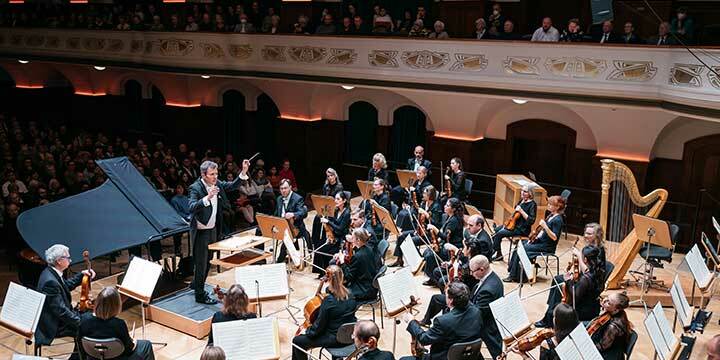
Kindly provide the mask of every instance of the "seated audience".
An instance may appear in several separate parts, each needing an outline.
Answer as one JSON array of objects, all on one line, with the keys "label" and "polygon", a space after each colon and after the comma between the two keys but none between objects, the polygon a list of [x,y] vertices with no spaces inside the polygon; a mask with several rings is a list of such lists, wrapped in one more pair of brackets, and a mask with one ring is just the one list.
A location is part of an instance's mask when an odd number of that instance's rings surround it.
[{"label": "seated audience", "polygon": [[361,16],[357,15],[353,18],[353,33],[356,35],[368,35],[370,32],[365,24]]},{"label": "seated audience", "polygon": [[437,20],[434,24],[434,31],[429,34],[428,37],[430,39],[448,39],[449,37],[448,33],[445,30],[445,24],[441,21]]},{"label": "seated audience", "polygon": [[309,19],[305,16],[300,14],[297,21],[293,26],[291,30],[292,33],[297,34],[304,34],[309,35],[310,33],[309,26],[308,21],[309,23]]},{"label": "seated audience", "polygon": [[480,40],[486,39],[490,39],[494,38],[494,35],[490,34],[488,30],[486,28],[486,23],[484,19],[480,18],[475,21],[475,34],[474,38]]},{"label": "seated audience", "polygon": [[249,22],[247,15],[243,13],[239,15],[239,22],[235,25],[234,32],[239,33],[253,33],[255,32],[255,28],[253,24]]},{"label": "seated audience", "polygon": [[675,45],[678,43],[675,39],[670,33],[670,24],[667,22],[661,22],[658,27],[658,35],[652,37],[648,39],[647,43],[651,45],[655,45],[659,46],[664,45]]},{"label": "seated audience", "polygon": [[670,32],[684,42],[688,44],[693,44],[694,42],[695,28],[694,19],[688,15],[687,7],[678,7],[676,15],[672,20],[670,26]]},{"label": "seated audience", "polygon": [[373,16],[373,33],[386,34],[390,33],[394,31],[394,25],[391,16],[387,13],[387,9],[383,6],[379,6],[379,13]]},{"label": "seated audience", "polygon": [[579,19],[575,18],[568,21],[567,29],[563,30],[563,31],[559,39],[560,42],[580,42],[584,40],[584,34],[580,28]]},{"label": "seated audience", "polygon": [[627,21],[624,25],[624,32],[621,38],[621,42],[625,44],[640,44],[645,43],[640,38],[635,32],[635,28],[633,22]]},{"label": "seated audience", "polygon": [[407,35],[412,27],[414,21],[412,12],[410,9],[406,9],[403,13],[403,18],[397,21],[396,29],[398,34],[403,35]]},{"label": "seated audience", "polygon": [[514,27],[515,25],[513,21],[508,19],[504,23],[503,27],[503,31],[498,33],[497,38],[501,40],[519,40],[523,37],[519,34],[514,32]]},{"label": "seated audience", "polygon": [[408,37],[412,37],[427,38],[429,33],[427,29],[424,26],[423,20],[419,19],[417,19],[413,24],[413,25],[408,34]]},{"label": "seated audience", "polygon": [[351,18],[346,16],[342,20],[342,24],[339,28],[338,33],[340,35],[352,35],[353,33],[353,23]]},{"label": "seated audience", "polygon": [[333,35],[337,32],[335,24],[333,22],[333,18],[331,14],[324,14],[321,25],[318,25],[315,31],[315,34],[320,35]]},{"label": "seated audience", "polygon": [[552,19],[549,17],[545,17],[542,21],[542,26],[535,31],[530,41],[539,42],[555,42],[559,41],[559,33],[557,29],[552,26]]},{"label": "seated audience", "polygon": [[611,43],[619,43],[620,41],[617,35],[613,32],[614,26],[613,22],[610,20],[605,20],[602,25],[602,33],[595,36],[594,35],[593,42],[602,44]]},{"label": "seated audience", "polygon": [[505,32],[505,28],[506,18],[502,13],[502,9],[500,4],[496,2],[493,5],[493,9],[491,14],[488,18],[489,29],[489,33],[493,35],[493,36],[497,36],[504,32]]}]

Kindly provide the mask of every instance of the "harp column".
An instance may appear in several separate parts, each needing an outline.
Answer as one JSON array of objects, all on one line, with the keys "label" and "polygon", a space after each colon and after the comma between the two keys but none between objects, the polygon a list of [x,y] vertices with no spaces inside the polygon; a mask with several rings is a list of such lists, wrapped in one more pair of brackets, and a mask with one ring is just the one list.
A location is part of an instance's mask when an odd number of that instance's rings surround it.
[{"label": "harp column", "polygon": [[602,175],[601,194],[600,220],[600,224],[603,230],[603,240],[606,240],[609,233],[609,229],[607,228],[608,216],[608,199],[610,187],[612,179],[611,175],[613,166],[614,164],[614,160],[608,159],[602,159],[601,162]]}]

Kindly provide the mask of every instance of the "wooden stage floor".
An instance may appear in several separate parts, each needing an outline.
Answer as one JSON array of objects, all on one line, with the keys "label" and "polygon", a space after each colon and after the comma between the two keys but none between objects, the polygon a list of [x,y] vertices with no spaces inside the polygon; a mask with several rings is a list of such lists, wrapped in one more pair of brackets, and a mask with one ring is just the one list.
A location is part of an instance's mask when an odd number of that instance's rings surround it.
[{"label": "wooden stage floor", "polygon": [[[200,340],[156,323],[149,322],[146,329],[146,338],[152,341],[169,343],[164,347],[155,346],[155,355],[157,359],[198,359],[207,341],[206,337]],[[285,309],[286,300],[263,301],[263,315],[278,317],[280,325],[281,347],[283,360],[290,357],[292,337],[297,327]],[[301,309],[315,291],[319,282],[307,267],[303,272],[295,272],[290,277],[290,286],[293,290],[290,297],[291,304]],[[649,338],[643,326],[644,310],[638,307],[629,309],[628,314],[639,334],[639,338],[631,359],[653,359],[653,349]],[[709,303],[709,310],[715,313],[703,335],[699,333],[691,359],[705,359],[704,346],[708,339],[719,333],[718,318],[720,314],[720,303],[716,294]],[[25,349],[23,340],[3,328],[0,331],[0,358],[8,360],[13,352],[23,353]],[[523,305],[531,321],[539,320],[546,308],[546,292],[525,301]],[[395,353],[396,358],[410,354],[409,344],[410,339],[403,323],[397,326],[397,347]],[[132,330],[134,322],[136,327],[136,339],[141,337],[140,327],[141,323],[140,306],[135,306],[124,311],[121,316]],[[393,340],[393,319],[384,317],[384,327],[381,331],[380,348],[391,351]],[[421,284],[426,278],[421,274],[414,278],[423,303],[420,307],[421,315],[425,311],[430,296],[439,292],[436,288],[425,287]],[[531,294],[550,286],[550,277],[543,272],[539,274],[537,284],[523,287],[523,296]],[[574,244],[575,236],[571,235],[566,239],[561,239],[557,254],[565,254],[560,258],[562,270],[570,259],[570,254],[565,252]],[[45,348],[43,355],[53,357],[71,352],[72,345],[65,344]],[[672,263],[660,272],[662,277],[668,276],[671,280],[676,268],[682,261],[682,255],[675,254]],[[216,274],[214,266],[208,283],[225,283],[233,278],[229,273]],[[93,291],[97,292],[104,286],[114,285],[117,281],[115,276],[93,282]],[[506,262],[494,262],[491,267],[502,278],[507,275]],[[372,314],[369,308],[364,308],[357,312],[358,319],[372,319]],[[672,308],[665,308],[666,317],[672,322],[674,314]],[[504,284],[506,293],[516,288],[517,284]],[[505,242],[502,247],[506,253],[509,249],[509,244]],[[510,354],[509,359],[521,359],[516,354]],[[306,221],[311,226],[313,211]],[[390,254],[395,244],[395,240],[392,236]],[[301,322],[302,312],[297,312],[296,316]],[[380,312],[377,310],[377,321],[380,325]],[[394,259],[389,255],[387,260],[390,264]],[[483,349],[484,356],[489,357],[487,350]],[[640,263],[639,259],[632,268],[636,268]],[[123,266],[121,258],[117,266]],[[61,338],[59,342],[68,341]]]}]

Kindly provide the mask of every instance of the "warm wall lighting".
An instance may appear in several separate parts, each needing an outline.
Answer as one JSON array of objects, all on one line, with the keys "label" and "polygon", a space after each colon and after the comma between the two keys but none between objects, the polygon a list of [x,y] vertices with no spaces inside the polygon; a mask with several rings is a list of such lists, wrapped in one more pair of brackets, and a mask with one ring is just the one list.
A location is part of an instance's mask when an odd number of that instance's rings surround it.
[{"label": "warm wall lighting", "polygon": [[191,104],[185,103],[168,102],[167,101],[165,105],[169,106],[180,107],[184,107],[188,108],[195,107],[199,107],[203,104],[197,103],[189,103]]},{"label": "warm wall lighting", "polygon": [[599,152],[594,156],[604,158],[608,158],[620,160],[625,160],[639,162],[649,162],[649,158],[645,156],[634,154],[623,153],[615,152]]},{"label": "warm wall lighting", "polygon": [[209,79],[212,77],[209,75],[204,74],[200,76],[202,77],[201,78],[205,79]]},{"label": "warm wall lighting", "polygon": [[73,94],[77,95],[88,96],[104,96],[107,94],[104,92],[98,92],[98,93],[82,91],[77,91]]},{"label": "warm wall lighting", "polygon": [[341,85],[342,88],[346,90],[351,90],[355,88],[354,86],[348,85]]},{"label": "warm wall lighting", "polygon": [[447,134],[441,134],[437,133],[433,135],[439,138],[455,140],[466,141],[470,141],[472,142],[481,140],[485,137],[481,136],[476,138],[466,137],[468,136],[462,136]]},{"label": "warm wall lighting", "polygon": [[528,100],[520,99],[512,99],[512,101],[516,104],[520,105],[524,104],[528,102]]},{"label": "warm wall lighting", "polygon": [[14,87],[24,89],[41,89],[45,87],[42,85],[17,85]]},{"label": "warm wall lighting", "polygon": [[12,4],[24,4],[24,0],[10,0],[9,3]]},{"label": "warm wall lighting", "polygon": [[285,114],[281,114],[278,118],[286,120],[302,121],[311,122],[318,121],[322,120],[322,117],[311,117],[297,116]]},{"label": "warm wall lighting", "polygon": [[163,0],[163,3],[185,3],[185,0]]},{"label": "warm wall lighting", "polygon": [[98,71],[102,71],[106,69],[106,67],[104,66],[94,66],[94,69]]},{"label": "warm wall lighting", "polygon": [[88,2],[88,0],[70,0],[70,3],[73,4],[87,4]]},{"label": "warm wall lighting", "polygon": [[31,61],[19,59],[17,61],[21,64],[27,64]]}]

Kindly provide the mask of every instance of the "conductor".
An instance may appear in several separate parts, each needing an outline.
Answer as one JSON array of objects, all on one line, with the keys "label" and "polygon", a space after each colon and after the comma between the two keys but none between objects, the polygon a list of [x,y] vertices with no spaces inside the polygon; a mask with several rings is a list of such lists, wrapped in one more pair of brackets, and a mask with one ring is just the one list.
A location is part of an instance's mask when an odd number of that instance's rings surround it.
[{"label": "conductor", "polygon": [[243,160],[242,169],[238,177],[232,182],[218,180],[218,165],[211,161],[205,161],[200,165],[201,177],[189,186],[189,210],[191,214],[190,233],[195,270],[191,286],[195,291],[195,299],[197,303],[214,304],[218,301],[211,298],[205,290],[205,283],[208,274],[210,255],[208,248],[208,244],[215,242],[222,224],[222,208],[230,206],[226,192],[236,190],[240,184],[248,180],[248,172],[250,160]]}]

